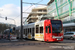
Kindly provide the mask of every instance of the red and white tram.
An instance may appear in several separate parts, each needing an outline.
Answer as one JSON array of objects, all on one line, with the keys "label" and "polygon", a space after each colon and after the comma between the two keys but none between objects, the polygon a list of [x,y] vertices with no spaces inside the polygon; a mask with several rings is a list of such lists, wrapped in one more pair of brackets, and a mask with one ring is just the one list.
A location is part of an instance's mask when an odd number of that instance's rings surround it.
[{"label": "red and white tram", "polygon": [[54,41],[63,41],[63,30],[62,21],[60,20],[52,20],[49,19],[45,20],[33,23],[29,24],[23,26],[23,32],[24,30],[23,35],[23,37],[29,39],[33,39],[41,41],[49,41],[47,42]]}]

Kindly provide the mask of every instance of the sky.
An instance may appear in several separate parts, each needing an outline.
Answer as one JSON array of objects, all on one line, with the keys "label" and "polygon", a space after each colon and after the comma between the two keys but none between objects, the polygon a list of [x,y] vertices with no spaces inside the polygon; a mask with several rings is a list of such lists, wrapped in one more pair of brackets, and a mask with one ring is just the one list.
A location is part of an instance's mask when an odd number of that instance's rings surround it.
[{"label": "sky", "polygon": [[[18,27],[20,25],[21,13],[20,14],[21,10],[20,7],[21,9],[21,0],[4,0],[0,0],[0,17],[5,17],[10,18],[15,20],[15,23],[14,22],[14,21],[9,19],[5,20],[5,18],[0,18],[0,22],[2,23],[16,24]],[[31,12],[31,10],[35,7],[41,6],[39,5],[33,5],[33,6],[30,4],[24,4],[23,2],[23,12]],[[51,0],[22,0],[24,2],[33,3],[46,4]],[[23,13],[23,17],[27,17],[28,15],[29,14]],[[24,18],[23,20],[25,20]]]}]

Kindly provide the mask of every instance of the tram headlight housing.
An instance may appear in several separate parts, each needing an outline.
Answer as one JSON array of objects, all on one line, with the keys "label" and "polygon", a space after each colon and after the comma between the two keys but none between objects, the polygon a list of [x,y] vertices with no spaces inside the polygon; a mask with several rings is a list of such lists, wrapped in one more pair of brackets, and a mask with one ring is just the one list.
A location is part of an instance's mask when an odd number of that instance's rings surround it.
[{"label": "tram headlight housing", "polygon": [[54,36],[52,36],[52,38],[57,38]]},{"label": "tram headlight housing", "polygon": [[60,37],[63,38],[63,36]]},{"label": "tram headlight housing", "polygon": [[52,38],[63,38],[63,36],[55,37],[57,36],[52,36]]}]

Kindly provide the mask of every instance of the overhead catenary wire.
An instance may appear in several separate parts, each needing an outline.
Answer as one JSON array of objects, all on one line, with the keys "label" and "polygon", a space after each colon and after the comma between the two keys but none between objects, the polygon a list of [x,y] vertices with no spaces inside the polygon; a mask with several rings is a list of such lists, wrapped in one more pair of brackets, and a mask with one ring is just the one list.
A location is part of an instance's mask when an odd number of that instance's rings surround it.
[{"label": "overhead catenary wire", "polygon": [[[40,1],[36,3],[39,3],[44,0],[40,0]],[[34,5],[32,5],[32,3],[31,5],[27,10]],[[25,17],[26,18],[24,22],[28,19]]]},{"label": "overhead catenary wire", "polygon": [[[34,4],[30,4],[32,5],[25,10],[26,11],[31,8]],[[40,0],[40,1],[35,4],[37,4],[43,1],[44,0]],[[18,16],[13,19],[15,19],[21,15],[22,14],[18,15]]]},{"label": "overhead catenary wire", "polygon": [[34,3],[22,2],[26,4],[37,5],[45,5],[46,6],[48,4],[44,4]]},{"label": "overhead catenary wire", "polygon": [[[33,6],[33,5],[29,6],[25,11],[27,11],[29,8]],[[18,15],[16,18],[15,16],[15,19],[21,15],[22,14]]]},{"label": "overhead catenary wire", "polygon": [[42,0],[36,3],[24,2],[22,2],[22,3],[34,5],[43,5],[47,6],[47,4],[38,4],[42,1],[44,0]]}]

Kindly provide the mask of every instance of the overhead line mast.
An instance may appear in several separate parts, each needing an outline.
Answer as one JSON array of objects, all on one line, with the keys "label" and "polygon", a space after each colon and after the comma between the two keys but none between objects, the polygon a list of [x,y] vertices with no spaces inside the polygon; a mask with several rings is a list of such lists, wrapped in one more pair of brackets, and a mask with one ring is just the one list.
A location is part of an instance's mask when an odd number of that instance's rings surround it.
[{"label": "overhead line mast", "polygon": [[[36,3],[34,3],[22,2],[22,0],[21,1],[21,35],[21,39],[23,39],[23,19],[22,21],[23,17],[23,14],[22,13],[25,13],[23,12],[22,11],[23,11],[22,7],[22,3],[34,5],[43,5],[47,6],[47,4],[40,4],[38,3],[44,0],[42,0]],[[30,7],[31,7],[31,6],[30,5]]]},{"label": "overhead line mast", "polygon": [[23,39],[23,30],[22,19],[23,18],[22,13],[22,0],[21,1],[21,39]]}]

